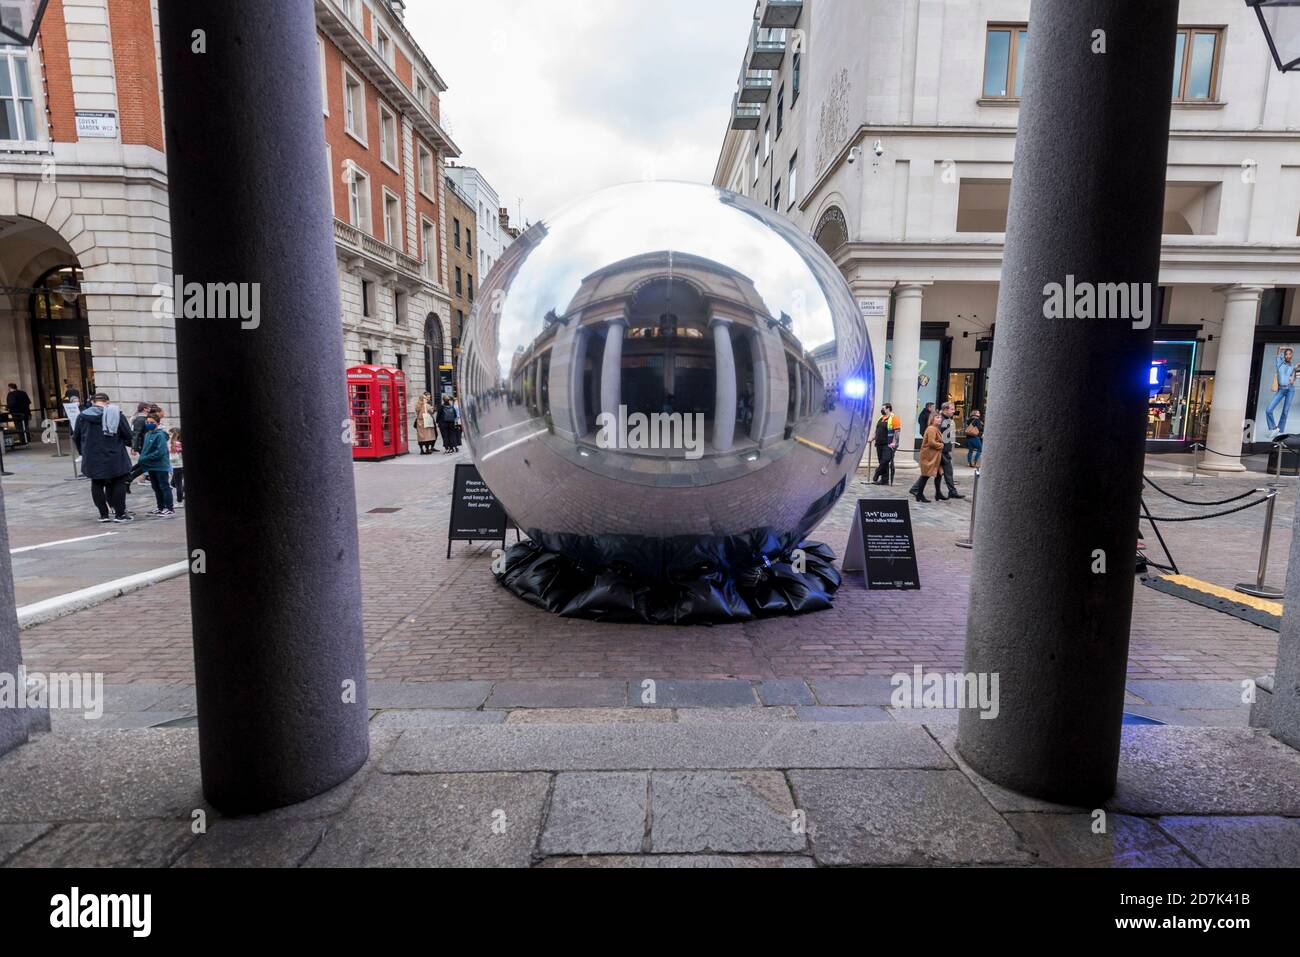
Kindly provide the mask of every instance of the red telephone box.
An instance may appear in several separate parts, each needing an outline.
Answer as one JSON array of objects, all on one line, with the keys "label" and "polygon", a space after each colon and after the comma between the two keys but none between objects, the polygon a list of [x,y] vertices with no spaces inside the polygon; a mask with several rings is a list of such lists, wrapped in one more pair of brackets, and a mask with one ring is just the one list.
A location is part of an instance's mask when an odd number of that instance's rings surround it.
[{"label": "red telephone box", "polygon": [[360,365],[347,370],[349,406],[355,432],[353,460],[384,460],[407,454],[409,449],[406,421],[406,376],[402,370],[386,366]]}]

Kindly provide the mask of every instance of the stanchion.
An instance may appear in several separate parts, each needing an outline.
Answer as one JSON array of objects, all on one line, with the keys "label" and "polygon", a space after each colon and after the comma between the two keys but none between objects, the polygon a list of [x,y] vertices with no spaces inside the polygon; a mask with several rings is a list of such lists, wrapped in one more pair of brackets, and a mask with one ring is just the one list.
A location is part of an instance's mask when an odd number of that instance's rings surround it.
[{"label": "stanchion", "polygon": [[1267,586],[1266,581],[1270,543],[1277,495],[1276,490],[1269,490],[1266,505],[1265,525],[1263,534],[1256,583],[1237,584],[1235,590],[1244,594],[1260,598],[1279,600],[1284,597],[1283,591]]},{"label": "stanchion", "polygon": [[1189,487],[1202,487],[1206,484],[1199,480],[1198,470],[1200,457],[1198,453],[1206,447],[1199,443],[1194,443],[1191,450],[1193,455],[1192,470],[1192,478],[1186,485]]},{"label": "stanchion", "polygon": [[971,514],[968,539],[954,543],[957,547],[970,550],[974,548],[975,540],[975,532],[976,512],[978,497],[978,490],[980,475],[980,471],[977,467],[974,472],[974,480],[971,495]]},{"label": "stanchion", "polygon": [[1282,457],[1283,451],[1286,447],[1281,443],[1274,443],[1273,447],[1276,463],[1274,479],[1269,484],[1269,489],[1277,489],[1282,487]]}]

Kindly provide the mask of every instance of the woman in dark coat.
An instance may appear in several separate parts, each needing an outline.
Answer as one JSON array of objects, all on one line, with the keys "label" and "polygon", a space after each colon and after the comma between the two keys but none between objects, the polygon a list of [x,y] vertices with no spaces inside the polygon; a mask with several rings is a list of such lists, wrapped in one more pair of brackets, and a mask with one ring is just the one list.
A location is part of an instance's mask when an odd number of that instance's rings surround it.
[{"label": "woman in dark coat", "polygon": [[450,397],[444,394],[442,405],[438,408],[437,420],[439,429],[443,440],[444,454],[451,454],[459,450],[459,428],[457,423],[458,415]]}]

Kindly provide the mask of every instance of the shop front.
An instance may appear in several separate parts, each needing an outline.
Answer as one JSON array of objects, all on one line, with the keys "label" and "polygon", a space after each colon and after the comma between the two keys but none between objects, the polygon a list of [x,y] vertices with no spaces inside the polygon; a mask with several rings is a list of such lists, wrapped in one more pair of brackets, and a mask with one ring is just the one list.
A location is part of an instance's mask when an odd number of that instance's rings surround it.
[{"label": "shop front", "polygon": [[1195,338],[1156,341],[1148,374],[1147,452],[1157,454],[1189,451],[1194,443],[1205,443],[1213,392],[1213,375],[1204,373],[1198,366],[1202,353],[1201,342]]}]

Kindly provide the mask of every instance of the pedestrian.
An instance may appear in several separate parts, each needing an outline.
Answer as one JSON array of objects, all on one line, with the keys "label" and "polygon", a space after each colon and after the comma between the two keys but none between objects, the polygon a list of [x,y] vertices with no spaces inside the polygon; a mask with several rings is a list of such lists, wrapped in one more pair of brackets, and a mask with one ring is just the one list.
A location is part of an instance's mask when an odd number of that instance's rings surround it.
[{"label": "pedestrian", "polygon": [[935,406],[933,402],[928,402],[917,418],[918,424],[919,434],[923,435],[929,425],[935,414]]},{"label": "pedestrian", "polygon": [[943,405],[940,415],[941,423],[940,427],[944,445],[941,462],[943,477],[948,489],[947,499],[964,499],[964,495],[958,492],[954,479],[954,470],[952,460],[952,454],[956,441],[955,405],[951,402],[947,402]]},{"label": "pedestrian", "polygon": [[420,397],[417,401],[415,412],[415,426],[417,433],[417,438],[421,455],[430,455],[435,451],[437,438],[437,423],[435,415],[435,403],[431,393],[426,391]]},{"label": "pedestrian", "polygon": [[896,420],[893,414],[892,405],[886,404],[882,407],[881,415],[876,424],[874,439],[879,464],[872,480],[873,485],[886,485],[891,483],[891,468],[897,446],[898,434],[892,426]]},{"label": "pedestrian", "polygon": [[92,395],[91,406],[79,414],[73,432],[73,440],[81,460],[81,473],[92,481],[91,492],[101,523],[113,522],[124,523],[134,520],[126,511],[126,489],[131,468],[129,451],[133,438],[132,430],[118,407],[110,404],[109,396],[101,392]]},{"label": "pedestrian", "polygon": [[5,404],[14,421],[19,437],[23,446],[30,445],[29,423],[30,423],[32,403],[29,395],[14,383],[9,383]]},{"label": "pedestrian", "polygon": [[175,493],[175,499],[177,507],[183,505],[185,497],[183,453],[182,433],[180,428],[171,428],[169,432],[169,441],[168,445],[170,462],[172,473],[171,486]]},{"label": "pedestrian", "polygon": [[967,452],[967,462],[969,467],[979,469],[982,453],[982,438],[984,431],[984,424],[980,410],[972,410],[970,420],[965,431]]},{"label": "pedestrian", "polygon": [[458,413],[454,406],[450,395],[444,395],[442,405],[438,407],[437,421],[444,445],[444,454],[454,454],[458,449],[459,440],[457,435],[458,429],[457,421]]},{"label": "pedestrian", "polygon": [[942,493],[942,451],[944,445],[940,428],[941,417],[935,413],[923,436],[919,457],[921,476],[911,488],[909,493],[920,503],[929,503],[924,494],[926,483],[931,477],[935,480],[935,500],[944,502],[946,498]]},{"label": "pedestrian", "polygon": [[159,517],[170,517],[175,515],[172,492],[169,482],[171,468],[167,434],[160,428],[163,415],[161,411],[151,412],[146,416],[143,447],[136,467],[143,467],[148,476],[155,495],[157,508],[147,514]]}]

